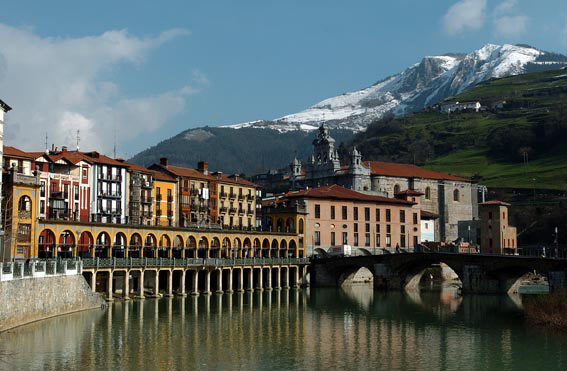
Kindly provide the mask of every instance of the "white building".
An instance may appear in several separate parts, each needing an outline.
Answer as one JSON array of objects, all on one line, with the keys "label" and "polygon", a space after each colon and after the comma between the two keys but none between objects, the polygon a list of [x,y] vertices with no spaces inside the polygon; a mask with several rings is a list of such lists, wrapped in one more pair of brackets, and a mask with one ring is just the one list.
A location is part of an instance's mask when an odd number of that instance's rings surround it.
[{"label": "white building", "polygon": [[441,111],[448,113],[454,112],[456,111],[473,110],[478,113],[481,108],[481,103],[477,101],[464,102],[460,102],[456,101],[458,102],[450,102],[441,104]]},{"label": "white building", "polygon": [[[5,103],[5,102],[0,99],[0,164],[3,164],[3,137],[4,119],[5,113],[9,112],[12,108]],[[0,251],[4,252],[3,251],[3,245],[2,247],[3,240],[4,230],[3,232],[2,211],[0,206]],[[2,193],[2,174],[0,174],[0,196]]]}]

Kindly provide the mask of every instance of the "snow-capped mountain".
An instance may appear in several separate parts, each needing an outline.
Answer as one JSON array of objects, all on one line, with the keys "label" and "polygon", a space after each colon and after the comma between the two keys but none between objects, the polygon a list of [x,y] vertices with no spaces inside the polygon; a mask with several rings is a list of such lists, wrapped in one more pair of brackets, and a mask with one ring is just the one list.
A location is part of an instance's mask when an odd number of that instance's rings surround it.
[{"label": "snow-capped mountain", "polygon": [[402,114],[419,110],[457,94],[485,80],[536,71],[558,68],[567,66],[567,56],[546,52],[524,45],[500,45],[489,44],[469,54],[449,54],[438,56],[427,56],[418,63],[397,74],[380,81],[367,88],[327,99],[301,112],[289,115],[273,120],[261,120],[226,126],[233,128],[253,127],[274,129],[283,132],[293,130],[301,130],[308,131],[316,129],[322,122],[326,122],[330,128],[345,129],[356,131],[362,130],[375,119],[390,111],[396,114]]}]

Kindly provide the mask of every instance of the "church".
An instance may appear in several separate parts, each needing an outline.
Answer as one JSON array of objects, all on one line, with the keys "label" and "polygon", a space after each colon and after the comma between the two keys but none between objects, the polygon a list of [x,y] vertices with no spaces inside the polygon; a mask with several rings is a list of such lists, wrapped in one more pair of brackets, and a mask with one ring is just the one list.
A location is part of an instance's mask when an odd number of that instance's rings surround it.
[{"label": "church", "polygon": [[334,140],[330,135],[327,127],[324,123],[319,129],[317,137],[313,142],[313,152],[304,167],[296,157],[292,162],[288,174],[282,174],[282,180],[288,183],[288,188],[295,189],[310,188],[336,184],[363,193],[394,197],[408,191],[420,204],[422,224],[422,241],[441,241],[448,242],[458,239],[458,222],[478,219],[478,185],[468,179],[424,169],[415,165],[375,161],[363,161],[361,154],[355,147],[350,153],[347,165],[342,165]]}]

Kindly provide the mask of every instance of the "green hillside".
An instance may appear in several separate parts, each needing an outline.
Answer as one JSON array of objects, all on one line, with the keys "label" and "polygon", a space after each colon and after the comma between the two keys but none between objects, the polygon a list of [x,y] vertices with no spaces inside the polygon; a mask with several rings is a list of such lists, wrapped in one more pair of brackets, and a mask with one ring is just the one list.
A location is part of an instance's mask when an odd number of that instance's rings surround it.
[{"label": "green hillside", "polygon": [[[364,159],[415,163],[431,169],[465,177],[477,177],[480,183],[488,186],[549,189],[567,189],[567,70],[557,70],[528,74],[487,81],[447,101],[479,101],[487,110],[480,112],[442,113],[438,108],[432,107],[424,111],[398,118],[388,116],[370,125],[366,131],[356,135],[350,145],[356,145],[362,152]],[[500,101],[507,101],[502,108],[493,108],[493,104]]]}]

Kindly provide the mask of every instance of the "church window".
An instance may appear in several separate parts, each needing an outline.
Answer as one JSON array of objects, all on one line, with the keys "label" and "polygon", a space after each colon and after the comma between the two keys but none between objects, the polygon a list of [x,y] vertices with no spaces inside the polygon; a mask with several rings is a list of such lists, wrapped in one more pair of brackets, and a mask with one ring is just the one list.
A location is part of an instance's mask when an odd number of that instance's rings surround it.
[{"label": "church window", "polygon": [[458,202],[460,197],[459,192],[456,188],[453,193],[453,197],[454,201]]},{"label": "church window", "polygon": [[394,194],[399,193],[400,191],[400,187],[397,183],[394,187]]},{"label": "church window", "polygon": [[431,191],[430,187],[426,187],[425,190],[425,199],[430,200],[431,198]]}]

